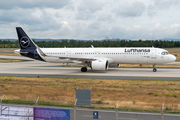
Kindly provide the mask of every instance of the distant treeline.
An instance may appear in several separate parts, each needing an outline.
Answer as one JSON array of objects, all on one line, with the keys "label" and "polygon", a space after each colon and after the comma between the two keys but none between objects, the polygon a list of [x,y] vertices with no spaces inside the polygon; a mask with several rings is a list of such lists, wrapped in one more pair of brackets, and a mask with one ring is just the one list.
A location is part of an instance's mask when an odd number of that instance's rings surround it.
[{"label": "distant treeline", "polygon": [[[92,44],[95,47],[152,47],[152,46],[160,48],[176,48],[180,47],[180,41],[176,41],[160,40],[140,40],[136,41],[126,40],[117,40],[111,41],[113,40],[109,40],[95,41],[97,40],[89,41],[82,41],[70,40],[52,41],[36,41],[32,40],[40,47],[49,48],[68,47],[90,47]],[[0,48],[19,48],[19,42],[17,41],[10,41],[8,40],[4,41],[0,40]]]}]

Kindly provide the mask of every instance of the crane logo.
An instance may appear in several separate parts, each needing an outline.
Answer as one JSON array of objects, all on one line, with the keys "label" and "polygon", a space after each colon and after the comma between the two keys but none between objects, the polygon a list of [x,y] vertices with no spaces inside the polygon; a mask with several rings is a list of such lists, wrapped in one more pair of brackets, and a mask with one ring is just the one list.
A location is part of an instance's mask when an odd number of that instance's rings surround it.
[{"label": "crane logo", "polygon": [[20,43],[21,47],[26,48],[30,45],[30,41],[28,37],[25,36],[20,39]]}]

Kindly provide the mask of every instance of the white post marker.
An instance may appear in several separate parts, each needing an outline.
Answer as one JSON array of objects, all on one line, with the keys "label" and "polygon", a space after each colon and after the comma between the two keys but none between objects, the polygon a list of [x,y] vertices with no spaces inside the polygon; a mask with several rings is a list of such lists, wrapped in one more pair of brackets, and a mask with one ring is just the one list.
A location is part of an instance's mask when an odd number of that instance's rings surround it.
[{"label": "white post marker", "polygon": [[162,105],[161,118],[161,120],[164,120],[164,111],[163,113],[164,106],[164,102]]},{"label": "white post marker", "polygon": [[118,105],[119,101],[118,100],[117,105],[115,104],[116,111],[115,112],[115,120],[118,120]]},{"label": "white post marker", "polygon": [[73,107],[73,120],[76,120],[76,108],[77,98],[74,104],[72,101]]}]

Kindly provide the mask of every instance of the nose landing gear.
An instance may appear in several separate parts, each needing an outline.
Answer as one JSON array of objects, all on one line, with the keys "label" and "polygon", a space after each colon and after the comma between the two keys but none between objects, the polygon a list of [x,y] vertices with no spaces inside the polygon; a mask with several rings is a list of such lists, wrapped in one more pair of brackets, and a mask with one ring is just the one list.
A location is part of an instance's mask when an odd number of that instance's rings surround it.
[{"label": "nose landing gear", "polygon": [[157,70],[154,64],[153,66],[153,72],[156,72]]},{"label": "nose landing gear", "polygon": [[158,70],[155,68],[153,68],[153,72],[156,72]]}]

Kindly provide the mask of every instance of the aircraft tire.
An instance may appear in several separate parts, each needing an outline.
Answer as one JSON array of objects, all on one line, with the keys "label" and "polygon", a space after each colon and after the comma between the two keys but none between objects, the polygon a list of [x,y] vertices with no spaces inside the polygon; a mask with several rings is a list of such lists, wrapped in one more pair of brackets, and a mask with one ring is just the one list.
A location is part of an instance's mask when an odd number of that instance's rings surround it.
[{"label": "aircraft tire", "polygon": [[87,72],[87,68],[86,67],[82,67],[81,70],[81,72]]},{"label": "aircraft tire", "polygon": [[156,72],[158,70],[155,68],[153,68],[153,72]]}]

